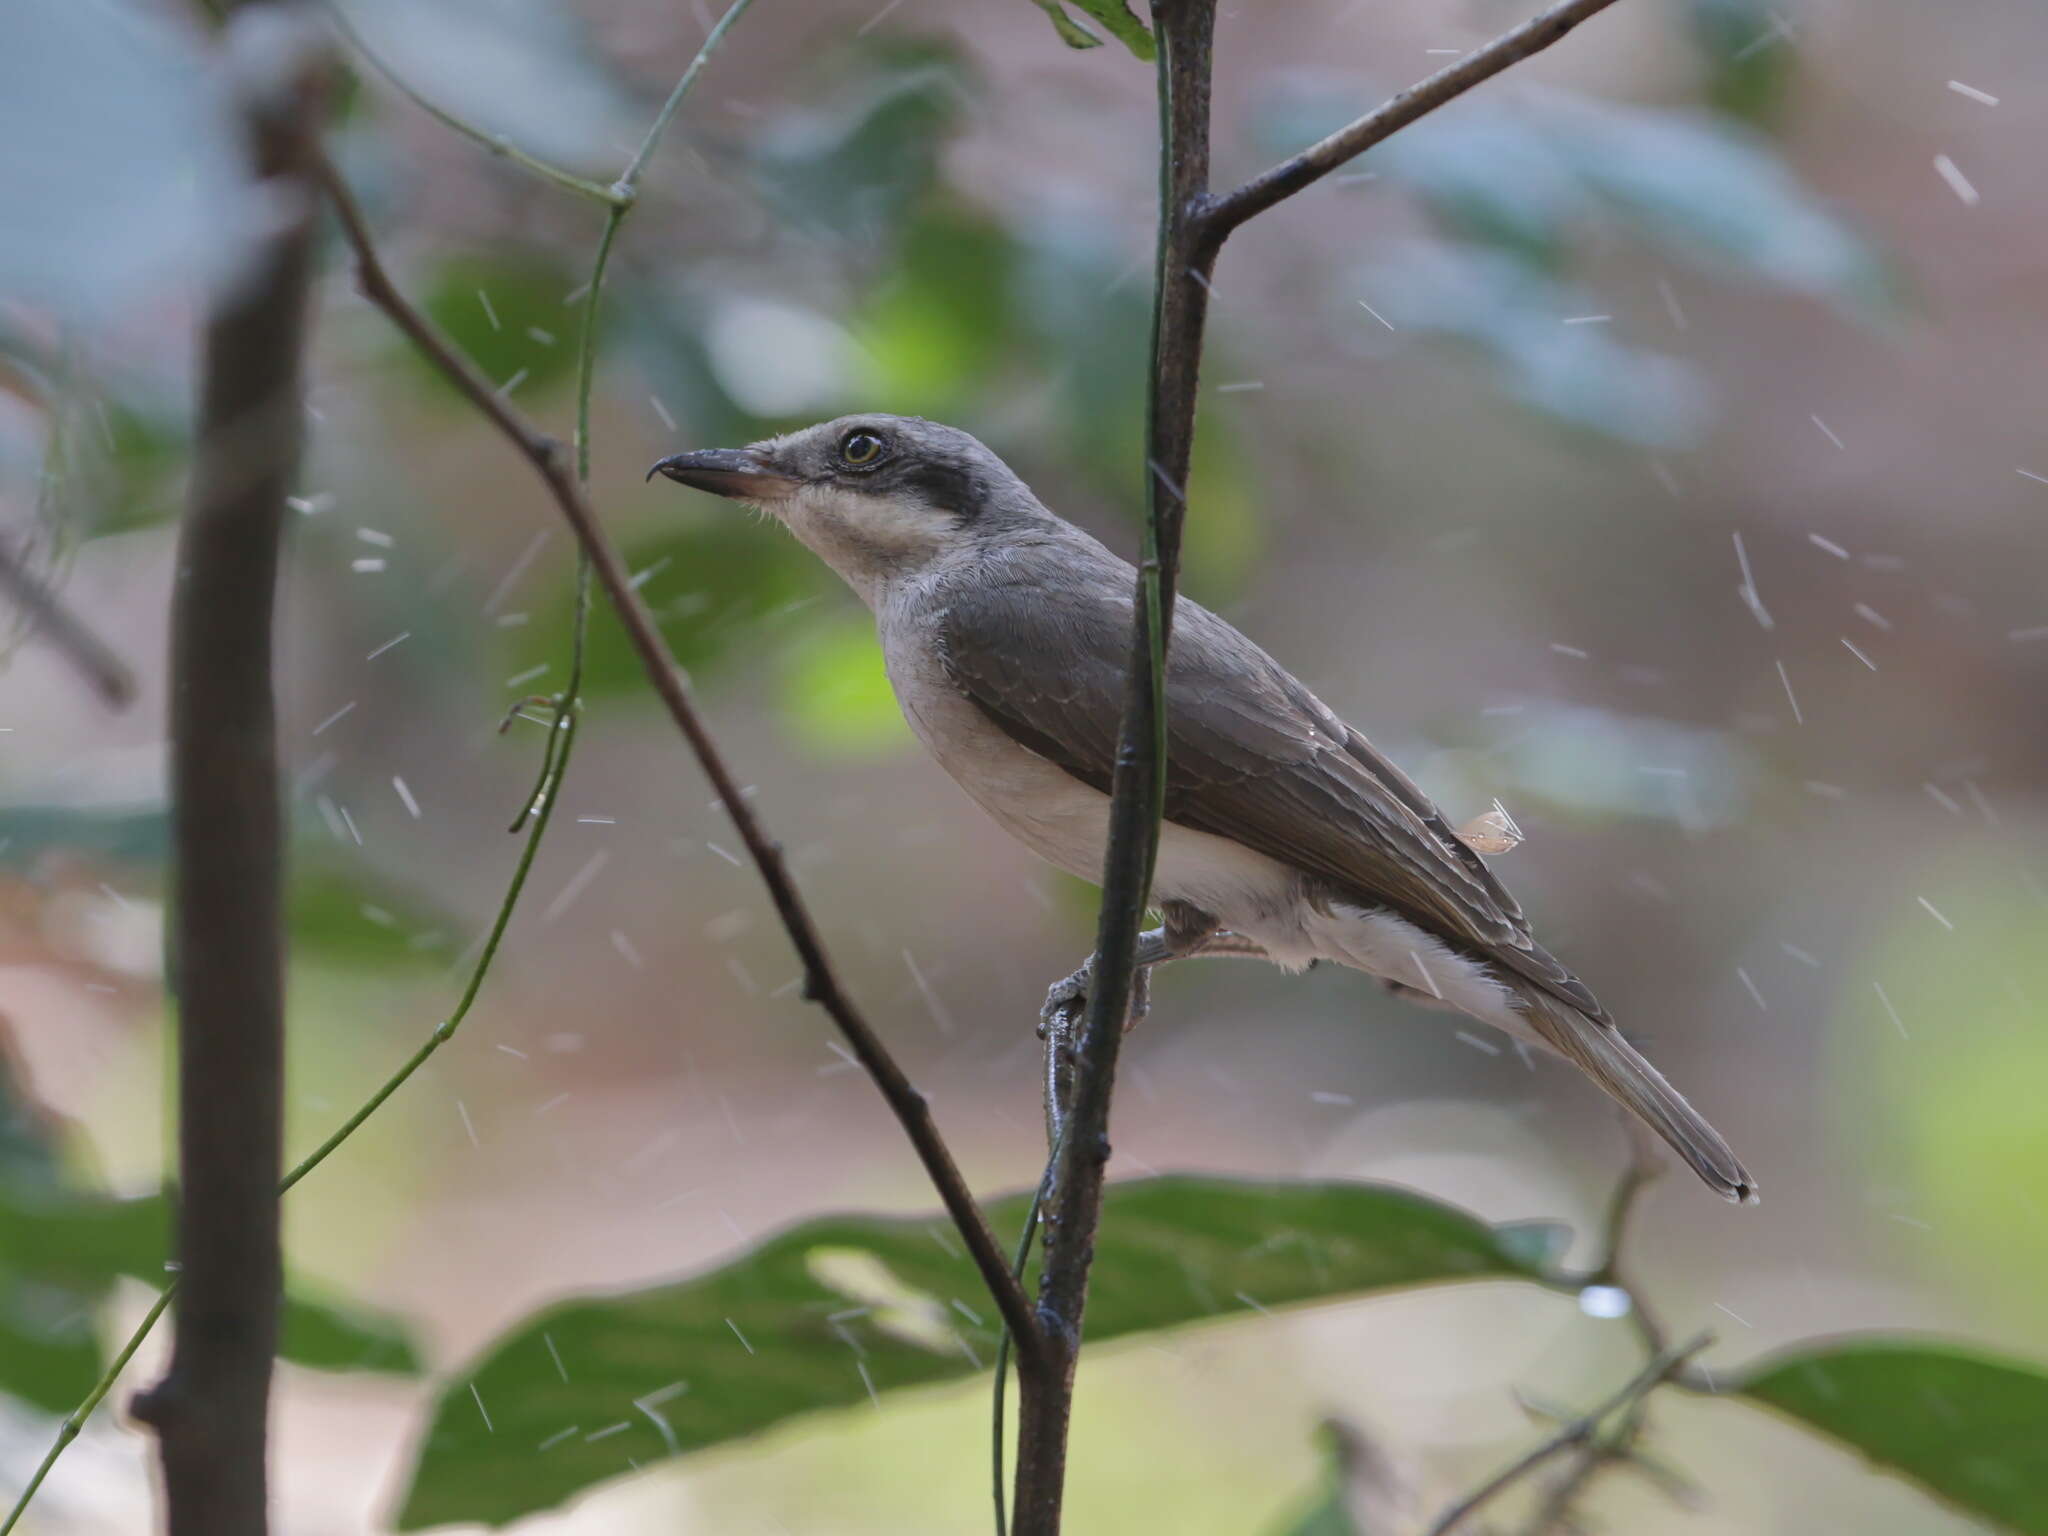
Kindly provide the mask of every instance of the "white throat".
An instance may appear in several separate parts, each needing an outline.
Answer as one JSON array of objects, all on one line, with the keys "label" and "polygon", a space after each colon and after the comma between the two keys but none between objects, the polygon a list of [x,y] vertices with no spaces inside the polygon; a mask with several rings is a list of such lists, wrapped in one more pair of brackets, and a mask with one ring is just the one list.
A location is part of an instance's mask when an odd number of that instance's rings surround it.
[{"label": "white throat", "polygon": [[861,494],[828,484],[808,484],[765,508],[846,581],[871,609],[880,609],[892,587],[914,578],[959,538],[959,524],[954,517],[914,497]]}]

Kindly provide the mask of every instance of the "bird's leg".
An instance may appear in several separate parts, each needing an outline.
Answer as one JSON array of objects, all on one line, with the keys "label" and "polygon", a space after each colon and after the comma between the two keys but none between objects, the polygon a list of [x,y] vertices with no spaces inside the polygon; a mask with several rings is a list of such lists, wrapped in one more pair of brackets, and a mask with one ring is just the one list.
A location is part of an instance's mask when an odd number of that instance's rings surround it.
[{"label": "bird's leg", "polygon": [[[1152,967],[1170,960],[1208,954],[1266,959],[1266,952],[1256,941],[1218,926],[1214,917],[1184,903],[1166,902],[1162,927],[1140,933],[1136,947],[1131,1006],[1125,1028],[1130,1028],[1149,1011],[1149,976]],[[1085,1010],[1095,963],[1094,956],[1049,990],[1040,1018],[1039,1035],[1045,1042],[1045,1102],[1049,1148],[1058,1144],[1071,1094],[1075,1035]]]},{"label": "bird's leg", "polygon": [[[1265,949],[1254,940],[1220,927],[1214,917],[1184,902],[1163,902],[1164,921],[1160,927],[1140,934],[1136,948],[1131,1005],[1125,1027],[1132,1027],[1149,1012],[1149,979],[1151,968],[1167,961],[1204,955],[1265,958]],[[1085,1009],[1096,959],[1093,955],[1075,971],[1049,989],[1040,1020],[1040,1038],[1071,1033]]]}]

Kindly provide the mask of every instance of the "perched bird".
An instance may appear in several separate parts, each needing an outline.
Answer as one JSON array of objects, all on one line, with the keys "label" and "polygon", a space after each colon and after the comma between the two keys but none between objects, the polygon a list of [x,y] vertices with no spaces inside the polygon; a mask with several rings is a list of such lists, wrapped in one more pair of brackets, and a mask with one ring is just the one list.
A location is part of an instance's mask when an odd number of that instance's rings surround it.
[{"label": "perched bird", "polygon": [[[1169,775],[1153,892],[1166,921],[1140,941],[1140,965],[1203,954],[1259,955],[1292,972],[1326,959],[1369,973],[1405,997],[1452,1008],[1567,1059],[1666,1140],[1708,1184],[1731,1201],[1753,1200],[1755,1183],[1721,1137],[1624,1037],[1585,985],[1535,941],[1517,903],[1417,787],[1262,650],[1215,614],[1184,598],[1177,606],[1168,663]],[[1134,568],[1046,507],[1002,460],[967,432],[918,418],[859,414],[734,450],[705,450],[666,457],[649,472],[765,510],[839,573],[874,612],[889,678],[912,731],[961,787],[1024,845],[1073,876],[1100,879],[1113,761],[1125,692]],[[1086,993],[1087,964],[1048,998],[1049,1011]]]}]

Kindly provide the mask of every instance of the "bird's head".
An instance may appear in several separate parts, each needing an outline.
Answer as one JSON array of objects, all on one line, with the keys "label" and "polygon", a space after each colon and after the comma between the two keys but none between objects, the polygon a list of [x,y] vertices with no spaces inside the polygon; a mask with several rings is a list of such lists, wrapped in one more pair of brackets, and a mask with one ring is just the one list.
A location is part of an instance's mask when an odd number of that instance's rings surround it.
[{"label": "bird's head", "polygon": [[967,548],[1012,515],[1044,515],[1020,480],[994,453],[965,431],[919,418],[866,414],[841,418],[737,449],[698,450],[664,458],[649,470],[687,486],[727,497],[772,514],[833,567],[872,605],[892,581],[912,578],[938,560]]}]

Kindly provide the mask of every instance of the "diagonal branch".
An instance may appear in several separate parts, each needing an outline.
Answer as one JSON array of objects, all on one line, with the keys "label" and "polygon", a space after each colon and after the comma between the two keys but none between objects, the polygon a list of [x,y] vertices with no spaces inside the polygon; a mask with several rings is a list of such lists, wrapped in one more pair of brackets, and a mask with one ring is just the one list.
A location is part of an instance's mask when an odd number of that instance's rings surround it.
[{"label": "diagonal branch", "polygon": [[134,674],[127,664],[32,571],[16,551],[0,543],[0,588],[21,612],[33,632],[42,636],[81,672],[106,704],[118,708],[132,701],[135,690]]},{"label": "diagonal branch", "polygon": [[908,1079],[841,985],[777,843],[767,835],[695,706],[681,672],[582,490],[562,445],[538,431],[497,392],[393,283],[380,258],[363,213],[330,162],[323,158],[315,170],[354,253],[360,288],[530,464],[573,529],[656,692],[696,757],[748,850],[804,968],[804,995],[830,1015],[900,1121],[949,1212],[1026,1362],[1037,1362],[1040,1336],[1033,1314],[936,1126],[926,1099]]},{"label": "diagonal branch", "polygon": [[1617,1411],[1635,1406],[1650,1392],[1674,1376],[1686,1362],[1713,1342],[1711,1334],[1701,1334],[1685,1346],[1659,1354],[1640,1370],[1624,1387],[1578,1418],[1570,1421],[1451,1506],[1428,1527],[1425,1536],[1449,1536],[1486,1502],[1566,1450],[1593,1443],[1603,1422]]},{"label": "diagonal branch", "polygon": [[1514,64],[1556,43],[1582,22],[1617,0],[1566,0],[1403,91],[1369,113],[1234,189],[1209,201],[1202,219],[1215,246],[1244,222],[1302,190],[1396,132]]}]

